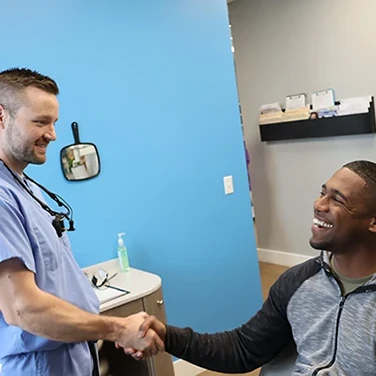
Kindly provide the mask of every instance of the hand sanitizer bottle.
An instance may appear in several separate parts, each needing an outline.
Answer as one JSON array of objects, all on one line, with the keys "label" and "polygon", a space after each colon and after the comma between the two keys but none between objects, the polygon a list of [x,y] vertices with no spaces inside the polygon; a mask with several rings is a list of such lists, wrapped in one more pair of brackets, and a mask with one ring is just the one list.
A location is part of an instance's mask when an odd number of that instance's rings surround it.
[{"label": "hand sanitizer bottle", "polygon": [[125,234],[126,233],[119,233],[118,236],[118,255],[120,266],[122,271],[128,271],[129,269],[129,261],[128,256],[127,249],[124,244],[124,242],[122,238]]}]

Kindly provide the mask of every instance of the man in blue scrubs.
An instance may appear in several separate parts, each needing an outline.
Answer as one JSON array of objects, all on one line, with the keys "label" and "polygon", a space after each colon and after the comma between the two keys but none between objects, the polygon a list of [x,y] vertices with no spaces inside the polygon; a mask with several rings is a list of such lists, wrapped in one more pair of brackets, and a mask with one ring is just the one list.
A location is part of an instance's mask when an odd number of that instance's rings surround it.
[{"label": "man in blue scrubs", "polygon": [[[58,118],[58,87],[52,79],[31,70],[18,68],[0,72],[0,303],[0,376],[92,376],[94,365],[87,342],[102,339],[116,342],[119,346],[136,348],[154,354],[163,349],[163,343],[152,330],[146,340],[139,338],[138,329],[147,314],[141,313],[124,318],[99,316],[99,303],[95,293],[73,257],[66,232],[60,238],[52,225],[53,217],[35,201],[29,192],[43,200],[40,189],[24,177],[23,172],[28,164],[43,164],[46,160],[46,150],[50,142],[56,140],[55,123]],[[18,179],[25,184],[27,189],[20,184]]]}]

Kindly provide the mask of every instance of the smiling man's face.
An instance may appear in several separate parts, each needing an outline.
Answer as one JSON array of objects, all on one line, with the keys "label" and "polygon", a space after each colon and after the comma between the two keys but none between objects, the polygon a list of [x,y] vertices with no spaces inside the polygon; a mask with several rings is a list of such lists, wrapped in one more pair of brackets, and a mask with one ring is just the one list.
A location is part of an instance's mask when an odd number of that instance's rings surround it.
[{"label": "smiling man's face", "polygon": [[312,236],[310,240],[310,244],[313,248],[321,250],[326,250],[336,253],[348,252],[353,248],[355,252],[357,247],[367,241],[371,233],[370,228],[374,220],[374,214],[370,205],[370,200],[367,194],[366,185],[365,181],[354,172],[346,168],[342,168],[334,174],[332,178],[322,186],[320,197],[314,202],[314,217],[312,229]]},{"label": "smiling man's face", "polygon": [[58,101],[55,95],[44,91],[35,87],[27,87],[22,94],[22,103],[14,116],[10,116],[10,112],[1,107],[0,129],[1,147],[11,162],[11,166],[18,172],[22,171],[28,164],[43,164],[46,160],[46,151],[49,143],[56,140],[55,126],[58,116]]}]

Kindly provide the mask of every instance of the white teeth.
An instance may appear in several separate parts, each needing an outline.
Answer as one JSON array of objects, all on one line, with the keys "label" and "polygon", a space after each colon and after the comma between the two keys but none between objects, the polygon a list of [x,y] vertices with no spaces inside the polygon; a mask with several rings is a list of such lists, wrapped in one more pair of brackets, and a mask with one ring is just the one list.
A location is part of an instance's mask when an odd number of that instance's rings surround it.
[{"label": "white teeth", "polygon": [[333,226],[334,225],[325,222],[316,218],[314,218],[313,221],[314,225],[321,227],[328,228],[332,228]]}]

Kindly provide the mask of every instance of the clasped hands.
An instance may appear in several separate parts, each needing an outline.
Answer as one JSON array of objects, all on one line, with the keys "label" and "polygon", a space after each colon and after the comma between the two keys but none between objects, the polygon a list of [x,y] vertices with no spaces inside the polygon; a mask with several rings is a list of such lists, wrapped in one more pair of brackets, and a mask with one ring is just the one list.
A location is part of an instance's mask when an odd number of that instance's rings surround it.
[{"label": "clasped hands", "polygon": [[126,328],[120,333],[119,337],[115,342],[115,346],[124,350],[125,354],[130,355],[138,361],[151,356],[156,355],[160,352],[165,350],[164,344],[166,333],[166,329],[165,325],[153,316],[150,316],[144,312],[142,312],[129,316],[120,320],[126,320],[125,324]]}]

